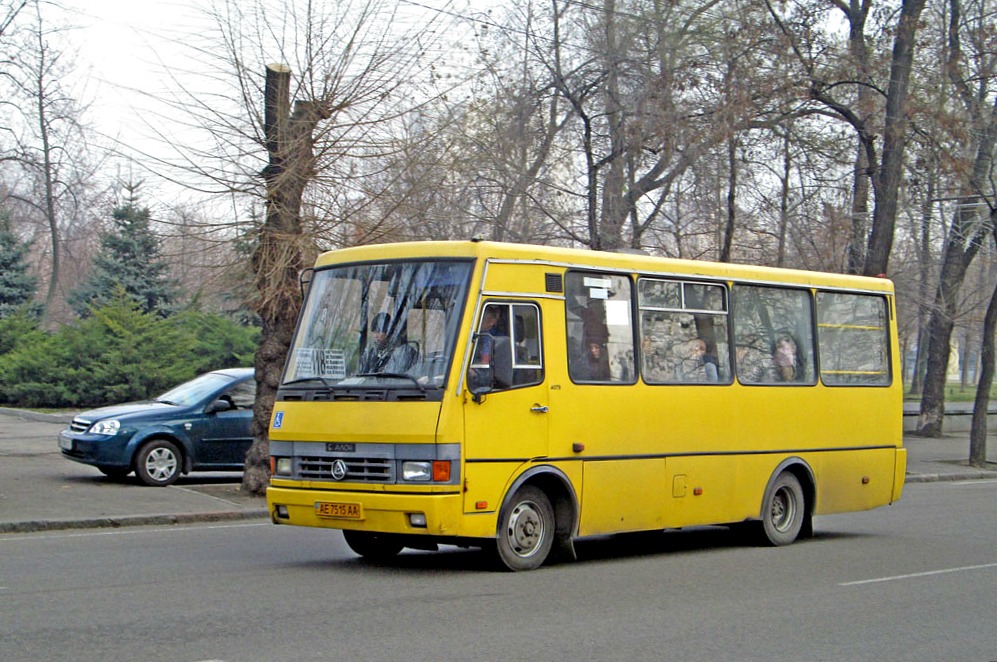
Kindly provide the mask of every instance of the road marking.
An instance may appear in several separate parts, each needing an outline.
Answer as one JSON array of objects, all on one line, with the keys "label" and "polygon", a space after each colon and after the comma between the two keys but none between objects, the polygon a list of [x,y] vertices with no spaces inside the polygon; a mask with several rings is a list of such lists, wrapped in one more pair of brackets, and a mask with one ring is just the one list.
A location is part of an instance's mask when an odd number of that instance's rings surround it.
[{"label": "road marking", "polygon": [[975,570],[993,568],[997,567],[997,563],[985,564],[952,568],[893,576],[839,583],[838,586],[853,586],[869,584],[924,577]]},{"label": "road marking", "polygon": [[267,522],[231,524],[201,525],[194,524],[190,525],[154,525],[117,528],[111,530],[101,529],[93,529],[86,532],[78,532],[74,533],[53,531],[45,532],[41,534],[20,534],[14,533],[0,534],[0,543],[8,542],[33,540],[89,537],[98,536],[109,536],[144,533],[165,533],[186,531],[202,529],[221,529],[250,527],[273,526],[268,520]]}]

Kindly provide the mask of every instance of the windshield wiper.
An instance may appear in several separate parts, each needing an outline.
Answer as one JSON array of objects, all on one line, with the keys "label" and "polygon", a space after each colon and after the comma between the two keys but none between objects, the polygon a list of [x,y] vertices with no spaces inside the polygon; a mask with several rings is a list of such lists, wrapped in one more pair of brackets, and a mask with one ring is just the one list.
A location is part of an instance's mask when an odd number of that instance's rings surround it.
[{"label": "windshield wiper", "polygon": [[288,386],[290,385],[308,382],[319,381],[325,386],[330,389],[334,388],[334,384],[327,380],[327,378],[319,376],[310,377],[300,378],[282,383],[281,386]]},{"label": "windshield wiper", "polygon": [[173,406],[180,406],[180,404],[172,401],[167,400],[157,399],[156,402],[157,402]]},{"label": "windshield wiper", "polygon": [[383,372],[370,372],[366,373],[361,373],[356,376],[359,377],[380,377],[402,379],[411,381],[424,395],[426,392],[424,386],[415,378],[410,375],[405,373]]}]

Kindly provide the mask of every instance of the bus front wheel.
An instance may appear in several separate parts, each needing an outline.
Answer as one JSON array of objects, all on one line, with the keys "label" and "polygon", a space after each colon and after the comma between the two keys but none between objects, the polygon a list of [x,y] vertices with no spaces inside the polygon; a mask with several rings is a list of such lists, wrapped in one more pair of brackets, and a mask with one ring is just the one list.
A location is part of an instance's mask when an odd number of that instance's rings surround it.
[{"label": "bus front wheel", "polygon": [[384,560],[395,556],[400,553],[404,546],[398,539],[390,534],[380,534],[363,531],[342,530],[345,541],[352,551],[362,557],[373,560]]},{"label": "bus front wheel", "polygon": [[536,569],[542,565],[550,553],[553,543],[555,531],[555,521],[553,509],[549,499],[543,491],[536,487],[527,485],[519,489],[503,510],[500,520],[496,545],[496,549],[499,560],[510,570],[519,571]]},{"label": "bus front wheel", "polygon": [[775,546],[787,545],[795,541],[799,535],[808,516],[804,494],[799,480],[791,472],[783,472],[775,480],[763,506],[760,528],[762,542]]}]

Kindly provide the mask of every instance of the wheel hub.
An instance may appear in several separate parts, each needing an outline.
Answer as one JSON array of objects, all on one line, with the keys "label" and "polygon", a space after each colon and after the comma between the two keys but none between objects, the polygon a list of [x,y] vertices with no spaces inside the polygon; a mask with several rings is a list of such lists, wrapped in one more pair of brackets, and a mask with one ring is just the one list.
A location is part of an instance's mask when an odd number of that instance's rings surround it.
[{"label": "wheel hub", "polygon": [[517,506],[511,514],[509,525],[509,535],[512,548],[520,556],[529,556],[535,552],[543,534],[543,521],[532,503],[524,503]]}]

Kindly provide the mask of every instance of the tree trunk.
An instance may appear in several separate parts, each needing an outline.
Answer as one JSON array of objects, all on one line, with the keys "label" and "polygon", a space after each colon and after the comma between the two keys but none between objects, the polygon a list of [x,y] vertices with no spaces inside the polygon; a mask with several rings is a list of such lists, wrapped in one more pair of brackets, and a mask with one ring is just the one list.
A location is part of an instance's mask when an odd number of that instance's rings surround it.
[{"label": "tree trunk", "polygon": [[[970,440],[969,465],[976,467],[982,467],[986,465],[987,446],[987,419],[990,395],[995,370],[994,343],[995,326],[997,328],[997,289],[996,287],[991,298],[984,318],[981,357],[982,366],[974,403]],[[994,239],[997,240],[997,232]]]},{"label": "tree trunk", "polygon": [[931,237],[932,213],[937,187],[937,175],[936,164],[933,159],[928,170],[925,198],[921,211],[920,237],[918,249],[918,271],[919,269],[917,327],[918,331],[915,362],[911,379],[911,394],[920,395],[922,391],[922,385],[928,353],[927,348],[928,343],[927,324],[928,317],[929,283],[931,268]]},{"label": "tree trunk", "polygon": [[267,192],[266,215],[252,260],[257,296],[255,309],[261,321],[261,339],[255,362],[257,387],[253,426],[254,441],[247,455],[242,487],[245,492],[263,495],[269,480],[269,423],[280,378],[289,348],[301,302],[298,278],[304,266],[304,237],[300,213],[305,188],[314,173],[313,134],[319,121],[329,116],[328,106],[320,102],[298,101],[290,113],[290,70],[286,65],[267,65],[264,126],[269,162],[263,173]]},{"label": "tree trunk", "polygon": [[48,113],[52,101],[47,96],[47,84],[46,77],[49,72],[48,56],[49,50],[45,40],[47,34],[43,31],[40,6],[36,4],[35,9],[37,14],[38,28],[36,35],[38,42],[38,55],[40,61],[35,82],[39,133],[42,145],[42,172],[45,194],[45,214],[49,228],[52,252],[51,267],[45,300],[42,323],[45,328],[52,328],[53,318],[60,277],[61,247],[55,200],[56,172],[52,157],[55,149],[49,137],[50,119]]},{"label": "tree trunk", "polygon": [[[928,340],[928,356],[917,433],[923,436],[937,436],[941,435],[944,410],[944,391],[947,378],[951,339],[958,303],[958,296],[968,268],[982,244],[981,234],[969,235],[963,231],[976,225],[969,217],[976,212],[961,204],[956,213],[947,244],[934,304],[927,328]],[[968,246],[964,249],[961,242],[966,241],[966,236],[970,237]]]},{"label": "tree trunk", "polygon": [[953,323],[957,309],[957,298],[969,266],[990,235],[989,224],[980,222],[978,209],[981,191],[992,166],[994,145],[997,140],[997,99],[995,99],[985,127],[979,134],[972,172],[964,187],[964,193],[949,229],[934,306],[928,324],[929,348],[917,434],[924,436],[937,436],[941,435],[944,410],[944,395]]},{"label": "tree trunk", "polygon": [[854,169],[853,195],[851,206],[851,230],[848,249],[847,262],[847,273],[854,274],[860,273],[864,266],[866,257],[865,252],[867,236],[868,197],[869,193],[868,155],[864,145],[859,140]]},{"label": "tree trunk", "polygon": [[793,132],[793,127],[791,123],[786,129],[783,139],[783,158],[780,191],[780,202],[776,260],[775,266],[784,267],[786,258],[786,248],[790,219],[790,181],[793,163],[791,148],[791,140]]},{"label": "tree trunk", "polygon": [[630,208],[626,195],[627,187],[624,155],[627,149],[624,109],[620,102],[619,72],[622,57],[618,51],[615,0],[604,0],[603,5],[606,24],[606,87],[604,91],[604,109],[609,131],[610,153],[605,159],[606,168],[602,186],[602,205],[597,241],[592,247],[601,250],[616,250],[624,245],[622,233]]},{"label": "tree trunk", "polygon": [[726,220],[719,262],[730,262],[732,250],[736,218],[737,172],[736,154],[737,146],[735,137],[733,135],[727,140],[728,171],[729,175],[726,211]]},{"label": "tree trunk", "polygon": [[875,203],[872,227],[863,274],[873,276],[886,273],[893,242],[899,188],[904,169],[904,154],[907,136],[907,123],[906,112],[908,96],[908,86],[914,52],[917,22],[927,0],[903,0],[894,45],[886,105],[886,112],[881,163],[875,179]]}]

